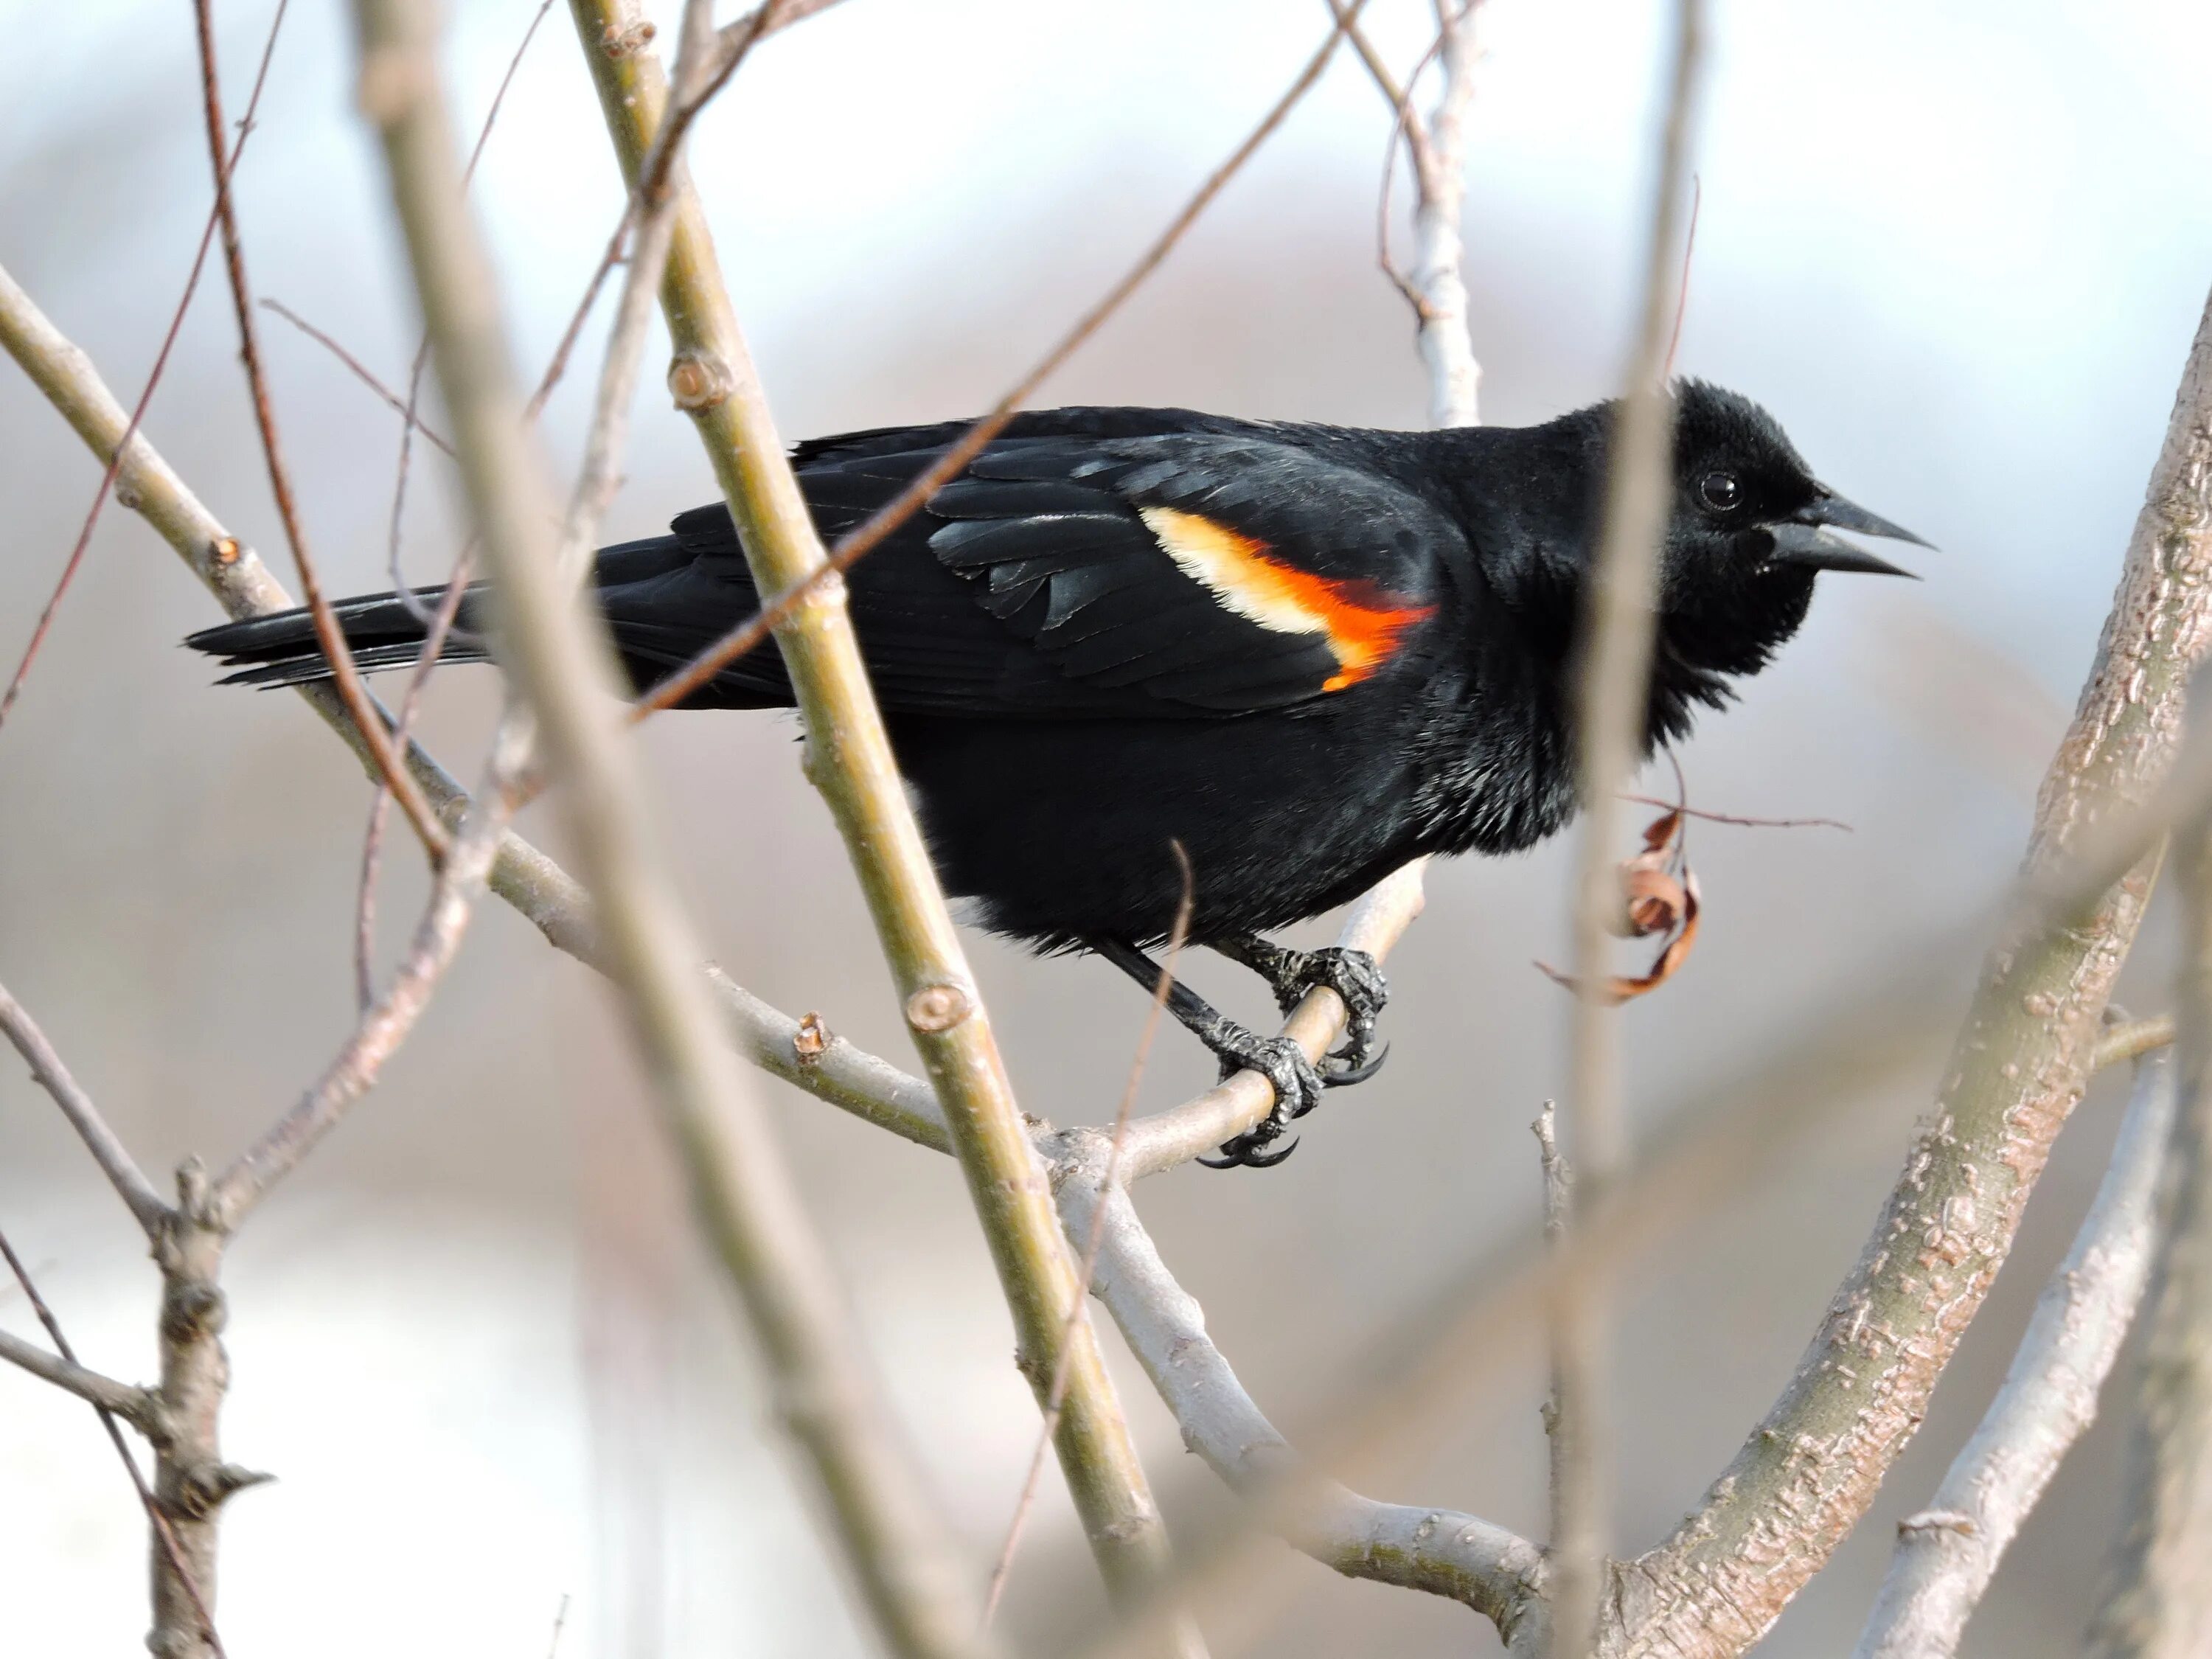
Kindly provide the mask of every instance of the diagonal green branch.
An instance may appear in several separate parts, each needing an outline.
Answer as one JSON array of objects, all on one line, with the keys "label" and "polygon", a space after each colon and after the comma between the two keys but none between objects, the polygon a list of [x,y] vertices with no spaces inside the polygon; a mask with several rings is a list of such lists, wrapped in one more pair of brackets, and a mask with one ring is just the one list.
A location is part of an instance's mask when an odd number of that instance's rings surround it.
[{"label": "diagonal green branch", "polygon": [[[1066,1398],[1055,1440],[1060,1462],[1109,1588],[1126,1597],[1159,1578],[1167,1565],[1167,1536],[1088,1320],[1067,1317],[1078,1299],[1075,1279],[1044,1178],[902,784],[851,627],[842,583],[831,579],[796,605],[775,629],[807,729],[806,769],[838,823],[889,960],[913,1036],[939,1101],[1014,1319],[1019,1367],[1040,1392],[1054,1373],[1064,1329],[1069,1332]],[[661,297],[675,351],[668,380],[677,404],[694,417],[738,527],[759,590],[768,595],[792,589],[825,563],[824,551],[788,463],[728,298],[702,206],[680,167],[669,175],[674,225]],[[626,179],[635,187],[671,101],[658,57],[641,44],[624,0],[572,0],[572,10]],[[1199,1651],[1194,1631],[1184,1632],[1178,1650]]]}]

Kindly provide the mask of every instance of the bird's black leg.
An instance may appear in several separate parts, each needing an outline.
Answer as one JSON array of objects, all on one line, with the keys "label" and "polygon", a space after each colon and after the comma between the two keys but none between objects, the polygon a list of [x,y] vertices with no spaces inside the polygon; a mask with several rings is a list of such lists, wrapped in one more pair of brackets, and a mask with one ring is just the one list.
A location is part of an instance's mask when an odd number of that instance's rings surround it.
[{"label": "bird's black leg", "polygon": [[[1211,1167],[1267,1167],[1285,1161],[1297,1144],[1294,1139],[1272,1152],[1264,1150],[1279,1139],[1290,1122],[1316,1108],[1328,1083],[1294,1041],[1282,1036],[1262,1036],[1228,1018],[1179,981],[1170,985],[1165,1004],[1170,1012],[1219,1059],[1224,1079],[1243,1070],[1253,1070],[1269,1079],[1276,1097],[1269,1115],[1248,1132],[1223,1145],[1219,1159],[1200,1159]],[[1162,970],[1146,954],[1122,940],[1101,938],[1086,941],[1086,948],[1120,969],[1149,991],[1156,991]]]},{"label": "bird's black leg", "polygon": [[1370,953],[1333,946],[1308,952],[1279,945],[1255,935],[1240,935],[1209,941],[1210,948],[1252,969],[1267,981],[1285,1014],[1311,989],[1323,986],[1337,993],[1347,1009],[1346,1042],[1328,1058],[1338,1065],[1322,1073],[1325,1082],[1336,1087],[1361,1081],[1378,1072],[1388,1053],[1387,1044],[1378,1050],[1374,1046],[1376,1022],[1389,999],[1389,986],[1378,963]]}]

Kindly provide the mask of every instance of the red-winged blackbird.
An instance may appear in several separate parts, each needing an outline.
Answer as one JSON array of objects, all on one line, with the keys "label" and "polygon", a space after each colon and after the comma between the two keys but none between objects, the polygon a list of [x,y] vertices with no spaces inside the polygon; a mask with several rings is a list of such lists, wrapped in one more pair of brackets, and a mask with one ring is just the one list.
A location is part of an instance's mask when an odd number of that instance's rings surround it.
[{"label": "red-winged blackbird", "polygon": [[[1596,405],[1532,428],[1395,432],[1249,422],[1178,410],[1076,408],[1024,415],[848,577],[853,616],[880,704],[948,891],[977,901],[983,925],[1047,951],[1091,949],[1151,987],[1157,970],[1143,951],[1167,935],[1183,887],[1170,843],[1180,842],[1195,874],[1191,937],[1259,971],[1286,1007],[1316,983],[1338,988],[1353,1013],[1348,1045],[1320,1071],[1285,1040],[1254,1035],[1178,986],[1173,1011],[1224,1062],[1270,1077],[1275,1115],[1225,1151],[1231,1162],[1279,1162],[1266,1147],[1329,1085],[1366,1077],[1384,983],[1371,957],[1279,948],[1258,936],[1346,901],[1417,854],[1517,852],[1556,831],[1574,814],[1571,656],[1599,525],[1613,405]],[[1646,748],[1683,737],[1698,705],[1718,707],[1798,629],[1821,569],[1902,573],[1832,532],[1919,540],[1820,485],[1774,420],[1741,396],[1693,381],[1675,389],[1674,499],[1663,549]],[[646,688],[758,608],[726,509],[718,503],[678,517],[670,535],[605,549],[596,562],[597,593],[635,686]],[[798,445],[793,460],[821,533],[832,540],[870,515],[966,430],[950,423],[846,434]],[[289,685],[328,673],[303,612],[210,629],[189,641],[241,669],[225,683]],[[348,600],[337,611],[364,669],[412,662],[424,629],[398,598]],[[732,664],[684,707],[785,707],[793,701],[779,655],[763,649]],[[481,659],[483,644],[465,638],[447,656]]]}]

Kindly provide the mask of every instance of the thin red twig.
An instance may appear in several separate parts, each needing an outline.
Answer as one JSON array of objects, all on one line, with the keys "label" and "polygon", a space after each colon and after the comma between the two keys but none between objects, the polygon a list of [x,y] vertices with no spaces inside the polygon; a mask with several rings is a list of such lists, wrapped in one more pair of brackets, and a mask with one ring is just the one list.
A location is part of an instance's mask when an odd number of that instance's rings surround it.
[{"label": "thin red twig", "polygon": [[277,315],[329,351],[364,385],[449,459],[456,454],[451,443],[427,423],[412,415],[406,402],[340,343],[276,298],[264,296],[258,301],[262,307]]},{"label": "thin red twig", "polygon": [[406,769],[404,754],[393,746],[380,714],[362,681],[340,626],[325,595],[299,515],[264,373],[234,204],[214,37],[211,0],[193,0],[202,74],[203,102],[216,198],[216,211],[240,342],[240,353],[276,507],[293,555],[302,594],[323,654],[331,668],[335,685],[380,773],[398,799],[433,860],[444,857],[451,840],[418,783]]},{"label": "thin red twig", "polygon": [[981,1620],[988,1628],[1000,1601],[1025,1522],[1033,1505],[1045,1459],[1063,1409],[1076,1328],[1087,1314],[1088,1300],[1103,1240],[1107,1195],[1116,1185],[1133,1107],[1174,981],[1175,969],[1187,939],[1194,899],[1194,872],[1181,841],[1170,842],[1182,881],[1182,893],[1152,997],[1117,1109],[1110,1143],[1078,1275],[1078,1282],[1063,1328],[1040,1429],[1020,1494],[988,1584]]},{"label": "thin red twig", "polygon": [[1742,816],[1696,808],[1651,796],[1626,793],[1619,798],[1629,802],[1676,811],[1688,817],[1741,827],[1789,829],[1821,826],[1853,834],[1853,827],[1846,823],[1826,817],[1772,818]]},{"label": "thin red twig", "polygon": [[1133,265],[1013,387],[953,446],[904,487],[897,495],[839,540],[821,566],[664,680],[633,707],[635,720],[681,702],[762,641],[799,604],[881,544],[963,469],[1010,423],[1036,389],[1088,341],[1162,262],[1210,204],[1316,82],[1366,0],[1354,0],[1331,28],[1327,39],[1289,88],[1228,159],[1211,174],[1173,221]]},{"label": "thin red twig", "polygon": [[[180,1543],[131,1451],[112,1411],[95,1402],[92,1407],[123,1463],[169,1566],[191,1601],[204,1637],[216,1659],[228,1659],[215,1625],[210,1607],[185,1558]],[[80,1363],[60,1325],[4,1232],[0,1232],[0,1254],[61,1358],[74,1365]]]},{"label": "thin red twig", "polygon": [[255,118],[289,0],[279,0],[265,41],[245,116],[240,123],[238,140],[226,161],[221,161],[217,203],[211,205],[183,289],[164,334],[145,384],[106,465],[63,571],[42,611],[4,694],[0,694],[0,726],[15,704],[65,596],[78,573],[100,517],[161,380],[201,278],[219,222],[222,185],[226,185],[255,126]]}]

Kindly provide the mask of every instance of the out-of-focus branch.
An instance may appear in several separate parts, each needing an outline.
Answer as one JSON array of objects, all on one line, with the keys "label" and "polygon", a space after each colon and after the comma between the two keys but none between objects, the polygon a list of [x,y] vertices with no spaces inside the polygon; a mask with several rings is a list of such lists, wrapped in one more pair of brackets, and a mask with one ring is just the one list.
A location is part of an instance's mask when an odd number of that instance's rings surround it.
[{"label": "out-of-focus branch", "polygon": [[298,511],[261,362],[258,331],[236,215],[213,32],[212,0],[193,0],[203,89],[203,105],[226,265],[240,343],[240,355],[274,499],[312,619],[319,650],[331,667],[334,689],[349,714],[386,787],[391,789],[433,860],[444,858],[451,839],[388,733],[385,717],[367,690],[335,614],[324,593]]},{"label": "out-of-focus branch", "polygon": [[2001,1389],[1924,1510],[1903,1520],[1891,1565],[1855,1652],[1855,1659],[1950,1659],[2001,1559],[2071,1447],[2094,1419],[2100,1389],[2115,1361],[2148,1276],[2158,1176],[2172,1118],[2173,1085],[2166,1055],[2143,1062],[2105,1177],[2066,1256],[2045,1286]]},{"label": "out-of-focus branch", "polygon": [[2185,953],[2177,992],[2179,1087],[2156,1205],[2156,1257],[2136,1386],[2128,1474],[2112,1567],[2084,1649],[2096,1659],[2198,1659],[2212,1649],[2212,817],[2177,831],[2177,861],[2185,911]]},{"label": "out-of-focus branch", "polygon": [[[2044,908],[2033,929],[2009,932],[1991,952],[1938,1095],[1858,1262],[1842,1285],[1792,1381],[1692,1517],[1663,1545],[1624,1569],[1624,1603],[1638,1612],[1628,1654],[1735,1655],[1758,1638],[1867,1510],[1884,1473],[1922,1420],[1929,1395],[2009,1249],[2028,1194],[2081,1091],[2112,983],[2136,937],[2156,866],[2155,851],[2086,906]],[[2040,791],[2024,884],[2030,894],[2073,891],[2080,866],[2110,858],[2112,826],[2139,824],[2176,765],[2189,679],[2212,639],[2212,304],[2207,304],[2082,701]]]},{"label": "out-of-focus branch", "polygon": [[819,1476],[848,1560],[888,1646],[901,1655],[956,1656],[976,1652],[975,1609],[950,1561],[915,1468],[873,1385],[823,1255],[696,972],[696,951],[657,860],[635,756],[620,732],[612,646],[553,564],[545,487],[530,450],[488,257],[461,197],[461,175],[434,55],[433,8],[421,0],[359,0],[362,106],[379,131],[494,599],[503,657],[539,729],[598,905],[596,921],[712,1249],[744,1301],[790,1425]]},{"label": "out-of-focus branch", "polygon": [[[1621,1104],[1618,1015],[1606,994],[1609,902],[1616,900],[1620,800],[1644,752],[1659,551],[1671,503],[1672,407],[1662,379],[1678,289],[1676,252],[1690,173],[1689,155],[1705,26],[1704,0],[1676,0],[1671,79],[1643,270],[1641,313],[1624,395],[1609,435],[1602,536],[1589,579],[1579,642],[1576,744],[1583,817],[1571,896],[1577,995],[1571,1026],[1567,1123],[1577,1180],[1573,1223],[1601,1206],[1627,1152]],[[1555,1310],[1553,1437],[1555,1486],[1553,1659],[1581,1659],[1595,1650],[1605,1604],[1612,1433],[1603,1396],[1607,1291],[1601,1275],[1589,1274],[1570,1285]]]},{"label": "out-of-focus branch", "polygon": [[155,1237],[169,1215],[168,1207],[27,1010],[0,985],[0,1027],[53,1100],[148,1237]]},{"label": "out-of-focus branch", "polygon": [[736,59],[769,35],[832,8],[840,0],[769,0],[722,27],[717,33],[712,53],[702,63],[703,79],[709,82],[726,77]]},{"label": "out-of-focus branch", "polygon": [[2176,1021],[2172,1014],[2106,1025],[2091,1054],[2090,1069],[2093,1073],[2124,1060],[2134,1060],[2172,1044],[2176,1033]]},{"label": "out-of-focus branch", "polygon": [[[895,764],[848,617],[842,582],[821,581],[776,630],[807,732],[806,769],[837,820],[890,965],[909,1028],[936,1091],[1014,1319],[1020,1365],[1042,1401],[1065,1334],[1071,1346],[1066,1399],[1055,1441],[1062,1468],[1108,1584],[1120,1596],[1139,1592],[1165,1571],[1168,1540],[1089,1325],[1066,1322],[1076,1292],[1073,1271],[995,1042]],[[678,404],[693,416],[727,500],[759,592],[780,594],[813,580],[827,562],[728,300],[702,210],[682,168],[669,173],[674,229],[661,297],[677,355],[668,380]],[[634,188],[652,155],[669,99],[657,57],[647,49],[608,50],[634,35],[635,18],[624,0],[573,0],[573,12],[622,165]],[[1200,1650],[1194,1628],[1176,1643],[1183,1654]]]}]

